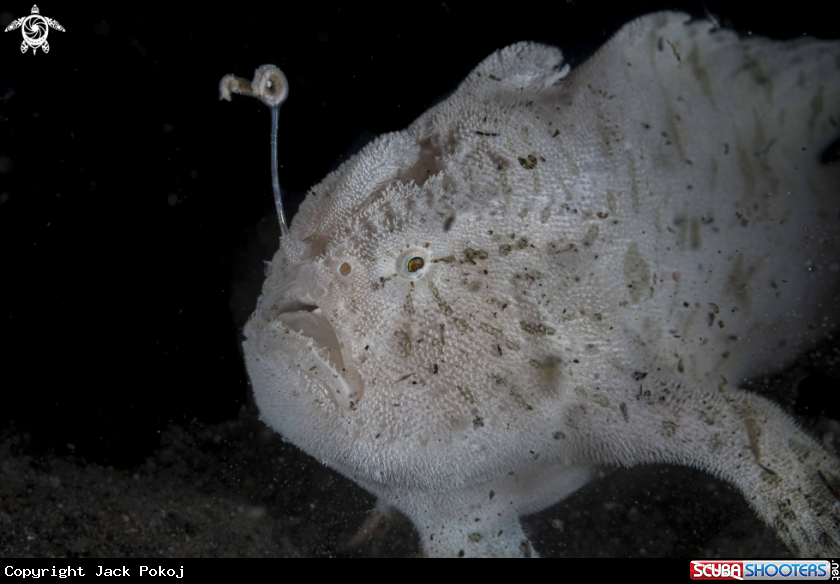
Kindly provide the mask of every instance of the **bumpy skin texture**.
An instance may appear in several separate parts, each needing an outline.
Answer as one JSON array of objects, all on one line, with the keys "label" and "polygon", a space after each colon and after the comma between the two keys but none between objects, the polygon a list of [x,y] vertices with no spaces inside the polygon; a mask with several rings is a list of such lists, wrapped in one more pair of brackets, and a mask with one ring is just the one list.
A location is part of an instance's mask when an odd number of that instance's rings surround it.
[{"label": "bumpy skin texture", "polygon": [[[586,63],[569,73],[559,49],[528,43],[513,45],[490,56],[471,73],[454,94],[403,131],[381,137],[311,190],[274,259],[255,313],[246,327],[245,358],[264,421],[317,459],[347,475],[414,520],[427,555],[535,555],[517,518],[555,503],[585,484],[599,466],[665,462],[701,467],[739,486],[755,510],[795,552],[807,556],[840,554],[840,463],[773,403],[737,388],[744,379],[776,370],[836,327],[838,277],[837,170],[820,164],[819,153],[840,134],[840,44],[807,39],[785,42],[739,37],[682,14],[658,13],[633,21]],[[422,257],[424,267],[411,273],[408,260]]]}]

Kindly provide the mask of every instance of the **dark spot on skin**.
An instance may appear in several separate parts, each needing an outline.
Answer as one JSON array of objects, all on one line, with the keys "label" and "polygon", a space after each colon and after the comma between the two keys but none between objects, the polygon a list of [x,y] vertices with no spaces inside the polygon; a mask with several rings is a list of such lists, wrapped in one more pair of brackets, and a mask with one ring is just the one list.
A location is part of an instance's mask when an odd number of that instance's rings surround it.
[{"label": "dark spot on skin", "polygon": [[434,365],[433,363],[433,373],[436,374],[438,373],[438,366],[436,362]]},{"label": "dark spot on skin", "polygon": [[530,154],[526,157],[518,157],[518,160],[521,166],[522,166],[526,169],[530,170],[534,169],[537,165],[537,158],[534,154]]},{"label": "dark spot on skin", "polygon": [[477,429],[484,426],[483,418],[476,416],[473,421],[473,425],[474,429]]},{"label": "dark spot on skin", "polygon": [[520,326],[524,331],[532,334],[541,335],[546,335],[550,336],[555,334],[555,329],[551,327],[547,327],[540,323],[529,323],[525,321],[520,321]]},{"label": "dark spot on skin", "polygon": [[445,221],[443,226],[443,230],[444,232],[448,232],[452,227],[454,223],[455,218],[454,215],[448,217]]},{"label": "dark spot on skin", "polygon": [[437,288],[434,283],[430,281],[428,285],[432,293],[442,312],[446,315],[452,315],[452,309],[446,301],[441,297]]},{"label": "dark spot on skin", "polygon": [[464,254],[467,260],[475,266],[475,259],[487,259],[489,255],[487,251],[483,250],[476,250],[471,248],[467,248],[464,252]]},{"label": "dark spot on skin", "polygon": [[463,319],[455,318],[454,321],[457,329],[462,332],[472,332],[473,330],[471,326]]},{"label": "dark spot on skin", "polygon": [[634,371],[633,376],[634,380],[639,381],[645,378],[648,374],[647,372]]},{"label": "dark spot on skin", "polygon": [[492,490],[490,490],[489,495],[489,499],[492,500],[494,498],[495,494],[496,493]]},{"label": "dark spot on skin", "polygon": [[553,433],[553,438],[554,440],[558,440],[565,439],[566,437],[564,433],[560,431]]}]

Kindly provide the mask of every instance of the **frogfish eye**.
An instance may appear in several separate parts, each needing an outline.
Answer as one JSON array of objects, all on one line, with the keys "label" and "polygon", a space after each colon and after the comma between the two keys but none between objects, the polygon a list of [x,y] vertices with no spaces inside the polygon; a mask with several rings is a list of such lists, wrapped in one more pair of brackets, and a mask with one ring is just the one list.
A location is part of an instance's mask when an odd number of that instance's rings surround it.
[{"label": "frogfish eye", "polygon": [[406,265],[406,268],[409,273],[414,273],[418,271],[424,267],[424,260],[420,257],[417,256],[410,258]]},{"label": "frogfish eye", "polygon": [[403,250],[395,259],[394,271],[402,278],[406,278],[410,280],[416,280],[425,276],[430,269],[432,264],[431,257],[427,249],[411,246]]}]

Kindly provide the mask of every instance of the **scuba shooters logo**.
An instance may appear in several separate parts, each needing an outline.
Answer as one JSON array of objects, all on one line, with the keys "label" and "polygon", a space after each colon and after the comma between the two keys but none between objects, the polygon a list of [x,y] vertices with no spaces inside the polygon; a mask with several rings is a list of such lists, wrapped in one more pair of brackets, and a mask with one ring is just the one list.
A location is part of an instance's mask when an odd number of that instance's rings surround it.
[{"label": "scuba shooters logo", "polygon": [[695,580],[818,580],[840,579],[840,567],[836,561],[820,560],[693,560],[690,565],[690,579]]}]

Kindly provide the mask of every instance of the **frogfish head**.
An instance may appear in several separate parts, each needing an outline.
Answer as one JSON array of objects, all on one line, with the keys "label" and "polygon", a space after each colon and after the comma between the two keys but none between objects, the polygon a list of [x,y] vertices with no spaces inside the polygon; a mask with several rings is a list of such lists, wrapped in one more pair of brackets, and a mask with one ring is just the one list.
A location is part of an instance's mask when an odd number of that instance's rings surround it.
[{"label": "frogfish head", "polygon": [[552,235],[564,230],[563,219],[546,212],[552,202],[538,195],[521,200],[502,184],[482,180],[479,166],[510,170],[510,180],[532,180],[526,163],[434,131],[434,124],[420,119],[407,131],[381,137],[311,190],[274,257],[257,308],[245,329],[245,355],[258,406],[266,423],[308,452],[359,481],[447,488],[503,467],[514,470],[521,458],[522,440],[551,441],[550,419],[567,392],[562,373],[561,302],[550,303],[565,288],[558,283],[560,256],[566,273],[575,268],[576,254],[544,254],[553,247]]}]

